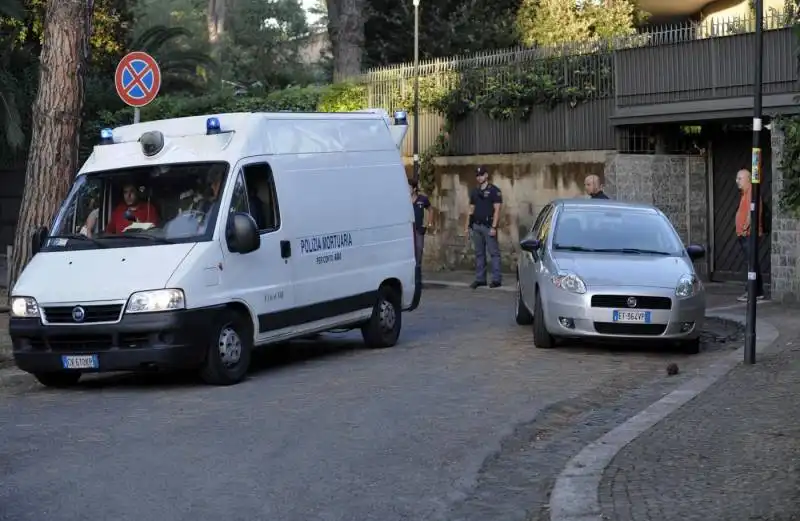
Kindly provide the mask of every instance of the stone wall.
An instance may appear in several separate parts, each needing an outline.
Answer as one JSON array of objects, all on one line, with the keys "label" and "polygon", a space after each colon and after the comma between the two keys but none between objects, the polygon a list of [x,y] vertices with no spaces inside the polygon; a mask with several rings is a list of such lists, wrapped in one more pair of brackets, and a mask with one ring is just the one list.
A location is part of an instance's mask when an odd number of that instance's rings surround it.
[{"label": "stone wall", "polygon": [[[694,243],[703,245],[709,250],[708,209],[708,190],[707,165],[705,156],[651,155],[616,154],[611,157],[605,172],[606,191],[610,197],[623,201],[651,203],[665,213],[686,245]],[[695,263],[695,267],[701,277],[707,279],[709,271],[708,258]]]},{"label": "stone wall", "polygon": [[[519,239],[527,233],[541,209],[550,201],[557,198],[583,195],[583,179],[592,173],[603,177],[606,165],[616,153],[612,151],[584,151],[503,155],[445,157],[436,159],[436,184],[434,193],[430,194],[434,215],[434,231],[427,236],[423,263],[429,270],[474,269],[474,256],[472,247],[464,233],[469,207],[468,193],[475,185],[475,171],[478,166],[485,166],[490,172],[490,180],[503,191],[504,203],[500,223],[500,246],[504,271],[511,271],[515,268]],[[412,165],[408,160],[406,165],[409,176],[412,172]]]},{"label": "stone wall", "polygon": [[773,300],[785,302],[800,302],[800,220],[779,206],[779,198],[783,185],[783,176],[781,168],[781,160],[784,144],[784,135],[777,127],[771,130],[772,174],[773,206],[771,228],[771,296]]}]

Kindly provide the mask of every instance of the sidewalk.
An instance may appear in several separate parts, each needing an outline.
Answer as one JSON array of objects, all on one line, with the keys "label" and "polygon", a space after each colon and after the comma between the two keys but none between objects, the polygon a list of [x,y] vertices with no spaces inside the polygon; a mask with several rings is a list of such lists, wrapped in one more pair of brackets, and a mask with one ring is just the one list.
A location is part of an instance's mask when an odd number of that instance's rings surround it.
[{"label": "sidewalk", "polygon": [[688,521],[695,520],[756,521],[787,521],[800,519],[800,383],[800,310],[769,304],[759,307],[759,316],[778,328],[780,335],[772,351],[760,355],[755,366],[739,365],[707,390],[634,440],[618,453],[606,469],[598,492],[604,519],[612,521]]}]

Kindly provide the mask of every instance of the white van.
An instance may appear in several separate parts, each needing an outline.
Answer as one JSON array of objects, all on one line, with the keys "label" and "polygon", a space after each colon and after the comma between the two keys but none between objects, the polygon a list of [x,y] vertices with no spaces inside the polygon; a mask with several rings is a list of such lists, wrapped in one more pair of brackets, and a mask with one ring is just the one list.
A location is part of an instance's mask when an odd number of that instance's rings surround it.
[{"label": "white van", "polygon": [[34,255],[12,290],[10,329],[16,364],[49,387],[76,384],[82,373],[155,369],[198,369],[205,382],[222,385],[238,383],[245,377],[253,348],[329,330],[360,328],[368,347],[393,347],[400,333],[402,311],[414,310],[420,301],[421,281],[414,254],[413,212],[399,148],[408,128],[405,112],[395,113],[393,121],[384,110],[369,110],[350,113],[237,113],[146,122],[102,131],[101,140],[80,171],[52,226],[33,233]]}]

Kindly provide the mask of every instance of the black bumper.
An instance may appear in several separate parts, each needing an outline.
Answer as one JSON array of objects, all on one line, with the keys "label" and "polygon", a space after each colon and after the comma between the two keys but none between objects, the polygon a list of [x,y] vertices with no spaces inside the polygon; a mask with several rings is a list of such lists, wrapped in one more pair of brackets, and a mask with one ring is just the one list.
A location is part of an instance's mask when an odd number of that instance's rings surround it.
[{"label": "black bumper", "polygon": [[62,357],[68,355],[97,355],[98,369],[79,369],[83,372],[104,372],[138,370],[159,368],[168,369],[190,369],[202,365],[222,307],[168,312],[124,315],[120,322],[112,324],[44,325],[39,319],[26,319],[10,318],[9,331],[13,345],[13,353],[16,364],[21,370],[32,373],[65,371]]}]

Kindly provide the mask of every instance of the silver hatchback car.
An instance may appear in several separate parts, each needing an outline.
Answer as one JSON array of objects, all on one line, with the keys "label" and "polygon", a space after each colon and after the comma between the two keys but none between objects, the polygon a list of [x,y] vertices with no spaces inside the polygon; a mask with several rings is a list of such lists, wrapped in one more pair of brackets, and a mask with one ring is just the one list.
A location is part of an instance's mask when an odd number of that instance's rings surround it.
[{"label": "silver hatchback car", "polygon": [[533,325],[534,344],[540,348],[554,347],[556,339],[581,337],[670,341],[678,345],[687,353],[699,353],[699,337],[706,311],[705,290],[694,269],[692,262],[705,256],[705,249],[697,244],[685,247],[666,215],[652,205],[617,202],[612,200],[575,199],[553,201],[540,212],[532,228],[520,244],[521,250],[517,270],[518,289],[515,310],[516,322],[521,325]]}]

